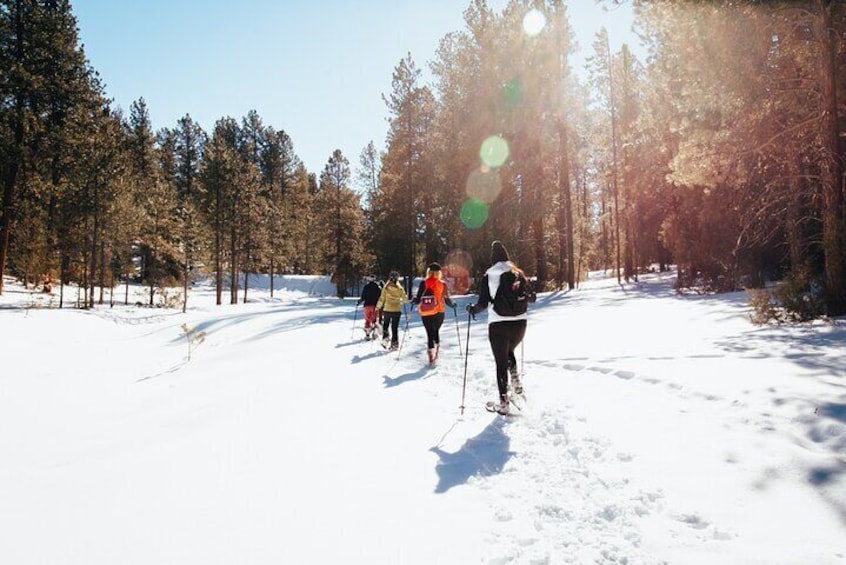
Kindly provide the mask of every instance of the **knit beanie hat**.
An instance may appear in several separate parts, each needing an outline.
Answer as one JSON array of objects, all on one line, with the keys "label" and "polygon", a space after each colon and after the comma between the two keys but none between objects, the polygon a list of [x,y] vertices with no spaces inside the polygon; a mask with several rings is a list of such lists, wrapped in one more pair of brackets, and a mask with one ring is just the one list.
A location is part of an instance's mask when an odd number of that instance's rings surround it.
[{"label": "knit beanie hat", "polygon": [[438,262],[433,262],[427,266],[427,270],[431,272],[441,271],[441,266]]},{"label": "knit beanie hat", "polygon": [[507,250],[502,242],[498,240],[494,240],[491,245],[491,263],[494,264],[503,261],[509,261],[510,259]]}]

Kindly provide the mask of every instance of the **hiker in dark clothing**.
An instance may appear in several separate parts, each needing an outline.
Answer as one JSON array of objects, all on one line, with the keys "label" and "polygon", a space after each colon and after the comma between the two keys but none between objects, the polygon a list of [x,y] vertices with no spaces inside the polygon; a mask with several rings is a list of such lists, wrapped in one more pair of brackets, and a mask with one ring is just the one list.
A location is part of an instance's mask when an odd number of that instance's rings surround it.
[{"label": "hiker in dark clothing", "polygon": [[366,279],[367,281],[357,302],[357,306],[364,303],[364,317],[365,323],[364,328],[366,340],[370,340],[376,337],[377,321],[377,306],[382,289],[378,283],[375,276],[369,275]]},{"label": "hiker in dark clothing", "polygon": [[519,395],[523,393],[523,389],[514,352],[525,336],[528,316],[524,313],[510,316],[499,315],[494,309],[494,302],[500,283],[500,277],[506,273],[517,273],[526,276],[510,259],[506,248],[499,240],[492,241],[491,254],[491,266],[486,272],[479,285],[479,301],[475,304],[468,304],[466,308],[474,319],[476,314],[487,308],[488,322],[488,336],[496,367],[496,377],[499,395],[499,405],[496,412],[507,415],[509,408],[509,373],[511,377],[511,389],[513,393]]}]

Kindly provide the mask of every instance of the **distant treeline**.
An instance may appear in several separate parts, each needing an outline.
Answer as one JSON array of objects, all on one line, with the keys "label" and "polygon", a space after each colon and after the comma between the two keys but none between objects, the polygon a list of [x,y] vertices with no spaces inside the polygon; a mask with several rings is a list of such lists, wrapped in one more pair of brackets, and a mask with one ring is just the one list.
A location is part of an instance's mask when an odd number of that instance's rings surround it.
[{"label": "distant treeline", "polygon": [[384,96],[390,126],[383,152],[371,143],[361,151],[354,172],[342,152],[334,151],[319,174],[306,171],[285,131],[266,125],[255,111],[241,118],[223,117],[206,133],[186,114],[174,127],[153,131],[144,99],[134,101],[127,116],[113,106],[79,44],[76,21],[68,1],[0,0],[0,177],[4,186],[0,224],[0,271],[36,284],[46,278],[83,285],[88,306],[100,300],[93,290],[136,279],[150,286],[150,301],[161,286],[184,285],[198,268],[217,276],[218,302],[239,300],[239,273],[304,273],[330,275],[342,294],[363,274],[396,271],[417,276],[434,259],[475,278],[487,265],[490,240],[503,239],[516,261],[546,289],[573,288],[588,270],[608,269],[627,281],[652,268],[678,267],[680,285],[721,292],[789,276],[820,292],[829,315],[846,314],[846,203],[844,184],[846,149],[846,8],[842,2],[819,0],[771,2],[634,1],[635,25],[643,44],[612,50],[606,30],[597,33],[584,74],[573,72],[575,43],[565,4],[559,0],[513,0],[499,13],[488,8],[484,0],[472,0],[464,11],[465,27],[443,37],[430,67],[433,79],[428,85],[410,52],[394,68],[391,92]]}]

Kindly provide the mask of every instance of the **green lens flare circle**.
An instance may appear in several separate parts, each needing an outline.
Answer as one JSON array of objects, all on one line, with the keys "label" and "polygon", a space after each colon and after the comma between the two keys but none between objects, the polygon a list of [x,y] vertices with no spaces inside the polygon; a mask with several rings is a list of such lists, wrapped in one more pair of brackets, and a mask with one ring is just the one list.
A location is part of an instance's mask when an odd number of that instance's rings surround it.
[{"label": "green lens flare circle", "polygon": [[460,212],[460,218],[463,225],[470,229],[475,229],[481,227],[486,221],[488,217],[488,206],[479,199],[471,198],[463,203]]},{"label": "green lens flare circle", "polygon": [[484,140],[481,146],[479,155],[483,163],[489,167],[494,168],[501,167],[507,160],[510,152],[508,142],[500,136],[491,136]]},{"label": "green lens flare circle", "polygon": [[505,101],[510,105],[515,106],[521,102],[522,98],[522,85],[519,79],[515,78],[505,82],[502,88],[502,95]]}]

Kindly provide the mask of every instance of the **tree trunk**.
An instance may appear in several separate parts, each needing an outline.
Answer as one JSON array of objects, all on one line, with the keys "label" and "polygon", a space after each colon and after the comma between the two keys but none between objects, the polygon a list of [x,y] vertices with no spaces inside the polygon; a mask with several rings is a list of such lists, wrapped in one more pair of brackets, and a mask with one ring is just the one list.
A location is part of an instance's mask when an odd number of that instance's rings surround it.
[{"label": "tree trunk", "polygon": [[274,294],[274,280],[275,262],[273,258],[271,258],[270,263],[270,295],[271,299],[273,298]]},{"label": "tree trunk", "polygon": [[214,255],[215,267],[216,304],[218,306],[222,305],[223,266],[222,255],[222,230],[220,216],[219,187],[217,190],[218,194],[215,215]]},{"label": "tree trunk", "polygon": [[[248,266],[245,270],[245,276],[243,294],[243,303],[245,304],[247,303],[248,289],[248,283],[249,275],[251,271]],[[249,261],[248,260],[247,265],[249,265]]]},{"label": "tree trunk", "polygon": [[150,295],[149,304],[151,306],[155,305],[154,304],[154,293],[155,289],[154,285],[155,281],[154,273],[155,267],[155,253],[153,248],[148,248],[149,263],[148,270]]},{"label": "tree trunk", "polygon": [[544,246],[544,240],[543,219],[537,214],[532,222],[533,244],[535,253],[537,280],[538,288],[543,288],[544,284],[548,279],[548,275],[546,265],[546,256]]},{"label": "tree trunk", "polygon": [[189,275],[190,259],[188,249],[188,243],[187,234],[183,241],[183,245],[185,245],[183,276],[183,298],[182,311],[184,314],[187,310],[187,306],[189,281]]},{"label": "tree trunk", "polygon": [[234,223],[230,233],[230,304],[237,304],[238,282],[237,239],[236,228],[235,230]]},{"label": "tree trunk", "polygon": [[106,255],[105,248],[105,244],[101,239],[100,246],[100,273],[99,277],[100,283],[100,288],[98,302],[100,305],[104,305],[104,296],[106,283],[105,276]]},{"label": "tree trunk", "polygon": [[[572,198],[570,188],[569,152],[568,137],[565,125],[559,120],[558,128],[560,164],[559,179],[559,209],[558,213],[559,269],[565,271],[568,289],[575,289],[575,272],[573,210]],[[563,278],[559,273],[559,289],[563,286]]]},{"label": "tree trunk", "polygon": [[823,63],[821,67],[823,115],[821,131],[824,145],[825,160],[822,169],[823,207],[822,215],[823,223],[823,250],[825,257],[825,289],[827,309],[830,316],[838,316],[846,314],[846,272],[844,268],[844,209],[843,166],[839,159],[838,150],[838,128],[837,81],[836,83],[838,42],[831,15],[832,4],[823,0],[817,0],[817,7],[821,15],[821,50]]},{"label": "tree trunk", "polygon": [[621,249],[620,226],[618,171],[617,142],[617,115],[614,95],[613,76],[613,72],[610,43],[606,35],[607,65],[609,84],[609,96],[611,119],[612,164],[613,208],[614,239],[616,251],[616,261],[615,265],[617,281],[621,283]]},{"label": "tree trunk", "polygon": [[[14,223],[17,204],[16,191],[23,155],[23,147],[25,136],[24,121],[25,101],[22,93],[18,92],[15,98],[15,109],[12,115],[11,129],[13,133],[12,145],[6,157],[6,173],[3,179],[3,196],[0,220],[0,295],[3,291],[3,280],[8,253],[11,231]],[[23,3],[19,0],[15,4],[15,58],[22,66],[24,59],[24,40]]]}]

